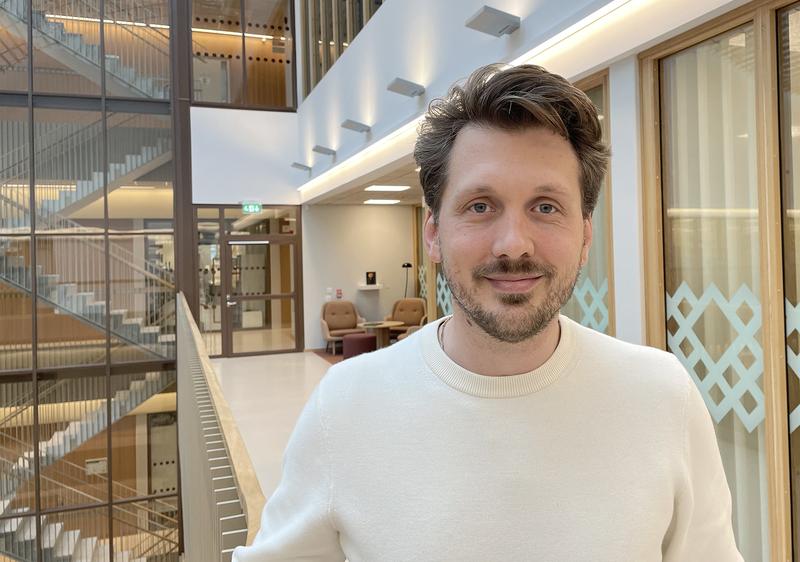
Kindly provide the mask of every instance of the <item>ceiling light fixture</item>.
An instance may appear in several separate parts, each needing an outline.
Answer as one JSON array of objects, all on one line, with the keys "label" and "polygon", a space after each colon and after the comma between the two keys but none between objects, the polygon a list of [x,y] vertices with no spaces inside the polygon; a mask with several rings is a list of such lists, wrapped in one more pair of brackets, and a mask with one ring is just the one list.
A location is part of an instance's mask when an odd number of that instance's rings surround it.
[{"label": "ceiling light fixture", "polygon": [[337,152],[333,149],[322,145],[315,145],[312,147],[312,151],[321,154],[331,156],[335,156]]},{"label": "ceiling light fixture", "polygon": [[292,162],[291,167],[302,171],[309,172],[309,174],[312,170],[312,167],[302,163],[298,162]]},{"label": "ceiling light fixture", "polygon": [[410,97],[415,97],[420,96],[425,92],[425,88],[423,85],[397,77],[386,87],[389,91]]},{"label": "ceiling light fixture", "polygon": [[465,26],[472,29],[497,37],[504,35],[508,35],[520,28],[520,17],[504,11],[485,5],[477,12],[465,22]]},{"label": "ceiling light fixture", "polygon": [[356,121],[351,119],[347,119],[341,123],[341,127],[350,130],[361,133],[367,133],[371,131],[371,127],[361,122]]},{"label": "ceiling light fixture", "polygon": [[373,185],[366,188],[365,187],[365,191],[380,192],[400,192],[409,190],[412,186],[388,185]]},{"label": "ceiling light fixture", "polygon": [[395,204],[400,203],[400,200],[388,199],[370,199],[365,201],[364,200],[364,204],[371,205],[391,205]]}]

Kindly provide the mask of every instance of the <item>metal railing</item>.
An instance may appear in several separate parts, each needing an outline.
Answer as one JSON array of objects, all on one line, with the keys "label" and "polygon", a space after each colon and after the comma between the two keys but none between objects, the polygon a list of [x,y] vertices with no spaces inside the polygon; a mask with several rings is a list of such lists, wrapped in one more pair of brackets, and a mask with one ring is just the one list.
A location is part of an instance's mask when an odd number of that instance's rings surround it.
[{"label": "metal railing", "polygon": [[177,302],[178,338],[178,418],[181,465],[182,500],[186,559],[195,562],[229,562],[235,547],[251,543],[257,533],[265,500],[243,441],[219,386],[215,373],[206,353],[200,333],[183,294],[179,293]]}]

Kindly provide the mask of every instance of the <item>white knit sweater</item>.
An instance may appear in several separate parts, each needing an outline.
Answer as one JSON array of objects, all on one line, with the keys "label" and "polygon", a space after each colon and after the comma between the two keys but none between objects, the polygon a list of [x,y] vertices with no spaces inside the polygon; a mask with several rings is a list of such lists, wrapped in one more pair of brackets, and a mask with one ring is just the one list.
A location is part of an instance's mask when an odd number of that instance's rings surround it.
[{"label": "white knit sweater", "polygon": [[281,560],[376,562],[632,561],[717,562],[740,561],[731,526],[731,501],[711,420],[700,395],[684,369],[671,354],[606,337],[561,316],[561,337],[556,350],[546,363],[531,373],[511,376],[484,376],[462,369],[443,352],[437,340],[438,320],[391,347],[345,361],[331,368],[312,395],[297,424],[285,454],[282,481],[264,509],[261,530],[252,546],[235,550],[235,562],[264,562]]}]

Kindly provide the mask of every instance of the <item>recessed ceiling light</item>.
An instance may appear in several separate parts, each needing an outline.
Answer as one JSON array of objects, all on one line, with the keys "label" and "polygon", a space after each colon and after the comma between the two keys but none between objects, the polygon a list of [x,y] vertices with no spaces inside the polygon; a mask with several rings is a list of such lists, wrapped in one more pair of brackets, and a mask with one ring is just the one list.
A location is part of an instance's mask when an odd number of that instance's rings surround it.
[{"label": "recessed ceiling light", "polygon": [[364,204],[373,205],[391,205],[395,204],[400,203],[400,200],[390,199],[370,199],[365,201],[364,200]]},{"label": "recessed ceiling light", "polygon": [[412,187],[411,186],[389,185],[373,185],[366,188],[365,187],[365,191],[384,192],[400,192],[408,190]]}]

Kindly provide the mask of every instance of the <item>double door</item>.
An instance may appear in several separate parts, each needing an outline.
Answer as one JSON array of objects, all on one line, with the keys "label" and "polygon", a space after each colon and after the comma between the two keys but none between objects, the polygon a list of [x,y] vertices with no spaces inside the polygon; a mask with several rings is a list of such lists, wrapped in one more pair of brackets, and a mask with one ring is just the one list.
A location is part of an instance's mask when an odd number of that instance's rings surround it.
[{"label": "double door", "polygon": [[[303,347],[298,275],[300,260],[298,242],[293,234],[266,234],[234,231],[230,227],[231,220],[202,221],[198,221],[199,327],[203,335],[209,355],[226,357],[267,353],[301,351]],[[212,214],[205,207],[202,214]],[[226,216],[223,208],[220,218]]]}]

